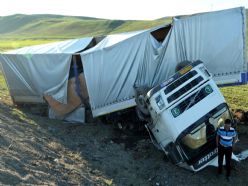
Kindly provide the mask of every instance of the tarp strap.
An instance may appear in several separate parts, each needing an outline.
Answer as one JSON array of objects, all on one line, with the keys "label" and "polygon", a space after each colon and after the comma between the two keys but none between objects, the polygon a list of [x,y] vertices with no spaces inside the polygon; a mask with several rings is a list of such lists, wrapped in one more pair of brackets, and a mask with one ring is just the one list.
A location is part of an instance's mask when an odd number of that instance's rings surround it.
[{"label": "tarp strap", "polygon": [[80,87],[79,76],[77,68],[77,66],[75,58],[73,58],[73,67],[75,79],[75,86],[76,84],[75,90],[77,94],[81,100],[81,103],[83,103],[83,98],[80,92]]}]

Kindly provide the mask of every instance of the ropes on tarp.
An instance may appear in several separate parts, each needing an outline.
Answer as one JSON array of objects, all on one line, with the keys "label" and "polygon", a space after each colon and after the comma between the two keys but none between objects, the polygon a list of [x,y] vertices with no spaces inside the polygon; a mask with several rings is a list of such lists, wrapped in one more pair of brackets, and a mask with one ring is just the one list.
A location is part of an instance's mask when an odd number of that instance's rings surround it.
[{"label": "ropes on tarp", "polygon": [[75,90],[81,101],[82,104],[83,102],[83,98],[80,91],[80,84],[79,77],[78,68],[77,66],[75,57],[73,55],[73,68],[75,79],[75,86],[76,84]]}]

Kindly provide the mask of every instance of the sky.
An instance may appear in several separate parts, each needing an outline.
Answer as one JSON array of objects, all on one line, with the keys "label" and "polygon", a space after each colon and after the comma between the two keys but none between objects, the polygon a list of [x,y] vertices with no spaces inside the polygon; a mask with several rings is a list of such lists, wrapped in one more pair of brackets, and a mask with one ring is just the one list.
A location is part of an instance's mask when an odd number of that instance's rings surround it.
[{"label": "sky", "polygon": [[183,15],[197,13],[202,12],[206,12],[242,6],[248,8],[248,0],[0,0],[0,16],[3,16],[15,14],[53,14],[64,15],[83,16],[101,18],[111,19],[134,20],[151,20],[160,18],[168,16]]}]

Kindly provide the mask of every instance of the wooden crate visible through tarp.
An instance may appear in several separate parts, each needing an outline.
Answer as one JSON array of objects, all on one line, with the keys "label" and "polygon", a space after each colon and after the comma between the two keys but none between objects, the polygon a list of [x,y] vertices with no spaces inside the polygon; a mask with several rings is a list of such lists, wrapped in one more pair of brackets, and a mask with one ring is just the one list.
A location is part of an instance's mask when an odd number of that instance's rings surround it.
[{"label": "wooden crate visible through tarp", "polygon": [[88,106],[88,94],[86,86],[85,79],[83,73],[80,73],[78,77],[79,81],[79,86],[80,90],[81,98],[79,96],[76,91],[76,79],[75,77],[71,78],[68,80],[67,97],[67,104],[64,104],[52,98],[52,96],[46,95],[44,97],[53,111],[54,111],[55,115],[58,119],[62,119],[66,117],[66,115],[67,115],[72,112],[80,106],[85,107],[87,104]]}]

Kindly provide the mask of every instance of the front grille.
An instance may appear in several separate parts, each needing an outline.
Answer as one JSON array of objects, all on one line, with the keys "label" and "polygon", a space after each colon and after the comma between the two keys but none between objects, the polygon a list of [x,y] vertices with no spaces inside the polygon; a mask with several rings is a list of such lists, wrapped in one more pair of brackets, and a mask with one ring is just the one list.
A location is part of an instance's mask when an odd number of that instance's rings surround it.
[{"label": "front grille", "polygon": [[198,73],[194,70],[192,71],[191,71],[186,74],[180,78],[169,85],[164,91],[165,94],[167,94],[182,84],[188,80],[196,75]]},{"label": "front grille", "polygon": [[182,95],[184,94],[191,89],[197,85],[202,81],[203,81],[203,78],[200,76],[198,77],[192,81],[187,84],[176,92],[167,98],[168,103],[170,103],[178,98]]},{"label": "front grille", "polygon": [[176,117],[182,114],[182,113],[196,104],[207,96],[213,92],[212,86],[208,85],[204,87],[197,92],[193,94],[189,97],[183,101],[171,110],[172,113],[174,117]]}]

